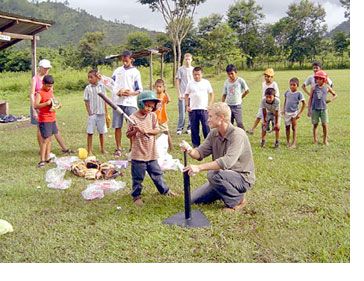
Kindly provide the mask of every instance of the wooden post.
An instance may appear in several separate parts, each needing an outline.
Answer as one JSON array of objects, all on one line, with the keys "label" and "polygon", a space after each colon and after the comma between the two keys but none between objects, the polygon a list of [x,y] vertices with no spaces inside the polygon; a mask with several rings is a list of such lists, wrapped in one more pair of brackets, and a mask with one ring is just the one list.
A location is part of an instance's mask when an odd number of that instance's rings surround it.
[{"label": "wooden post", "polygon": [[164,54],[162,51],[161,56],[161,71],[160,78],[163,79],[164,79]]},{"label": "wooden post", "polygon": [[37,36],[33,35],[33,39],[31,40],[32,56],[32,78],[35,74],[36,75],[37,62],[36,53],[36,37]]},{"label": "wooden post", "polygon": [[154,89],[153,88],[153,70],[152,59],[153,53],[151,49],[150,51],[150,90]]}]

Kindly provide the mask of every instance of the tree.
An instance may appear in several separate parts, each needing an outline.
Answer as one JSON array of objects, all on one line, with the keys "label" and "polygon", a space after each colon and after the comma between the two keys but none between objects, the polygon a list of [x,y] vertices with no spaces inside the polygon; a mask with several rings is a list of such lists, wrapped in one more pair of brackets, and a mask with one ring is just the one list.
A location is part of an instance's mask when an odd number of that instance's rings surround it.
[{"label": "tree", "polygon": [[[132,51],[138,51],[146,49],[149,49],[152,45],[152,41],[148,34],[144,32],[133,32],[128,35],[127,40],[127,48]],[[150,66],[147,58],[140,58],[135,60],[134,65],[138,66],[142,65],[146,66]]]},{"label": "tree", "polygon": [[103,49],[103,45],[104,33],[100,32],[88,32],[80,39],[78,48],[79,50],[80,66],[82,67],[91,66],[95,68],[103,61],[104,56]]},{"label": "tree", "polygon": [[239,41],[235,33],[228,24],[222,21],[223,16],[217,14],[213,14],[209,16],[200,19],[197,32],[200,47],[200,54],[205,60],[215,67],[216,73],[219,74],[222,68],[223,64],[227,64],[232,58],[235,58],[241,54],[237,46]]},{"label": "tree", "polygon": [[343,62],[344,52],[348,50],[350,44],[350,40],[348,35],[344,32],[340,31],[334,34],[332,39],[335,51],[341,58],[341,64],[343,64]]},{"label": "tree", "polygon": [[345,8],[346,12],[345,10],[345,18],[351,19],[350,18],[350,0],[340,0],[341,5]]},{"label": "tree", "polygon": [[247,56],[247,63],[248,67],[252,67],[254,63],[254,58],[259,54],[259,50],[261,45],[261,41],[259,31],[264,14],[262,12],[262,7],[256,4],[255,0],[239,0],[229,7],[227,15],[228,17],[228,23],[231,28],[238,34],[240,44],[240,48]]},{"label": "tree", "polygon": [[193,17],[197,6],[207,0],[139,0],[140,4],[147,5],[154,11],[158,11],[161,13],[166,24],[168,34],[172,41],[172,48],[174,57],[174,61],[173,76],[174,77],[177,68],[181,63],[181,47],[182,41],[192,27],[193,23]]},{"label": "tree", "polygon": [[328,27],[324,23],[326,14],[324,8],[319,4],[316,5],[307,0],[301,0],[298,4],[294,3],[290,5],[287,12],[287,16],[281,19],[274,25],[273,30],[276,40],[280,42],[283,46],[283,48],[288,54],[288,60],[291,62],[299,62],[301,65],[306,58],[313,59],[319,52],[321,43]]}]

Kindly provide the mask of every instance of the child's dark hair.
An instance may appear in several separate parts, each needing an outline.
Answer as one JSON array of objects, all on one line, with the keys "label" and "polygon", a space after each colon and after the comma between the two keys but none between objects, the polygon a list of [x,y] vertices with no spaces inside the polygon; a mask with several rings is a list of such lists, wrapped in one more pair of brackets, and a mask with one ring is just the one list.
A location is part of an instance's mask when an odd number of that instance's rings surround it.
[{"label": "child's dark hair", "polygon": [[98,71],[97,69],[92,69],[88,71],[88,74],[91,74],[95,76],[97,75]]},{"label": "child's dark hair", "polygon": [[203,72],[203,71],[202,67],[194,67],[193,72],[198,72],[199,71]]},{"label": "child's dark hair", "polygon": [[271,95],[275,96],[276,91],[275,90],[274,88],[267,88],[265,91],[265,96],[270,96]]},{"label": "child's dark hair", "polygon": [[50,75],[45,75],[43,78],[43,84],[54,84],[54,80],[52,76]]},{"label": "child's dark hair", "polygon": [[297,84],[298,87],[299,85],[299,79],[295,77],[291,78],[289,82],[290,84],[293,83]]},{"label": "child's dark hair", "polygon": [[227,73],[232,72],[238,73],[237,72],[237,67],[235,65],[231,64],[229,64],[228,66],[227,64],[226,71]]},{"label": "child's dark hair", "polygon": [[165,83],[163,79],[158,79],[156,80],[154,85],[161,84],[163,85],[164,89],[163,93],[164,92],[165,94],[166,90]]},{"label": "child's dark hair", "polygon": [[317,66],[320,68],[322,68],[322,66],[320,62],[319,61],[315,61],[312,63],[312,67]]}]

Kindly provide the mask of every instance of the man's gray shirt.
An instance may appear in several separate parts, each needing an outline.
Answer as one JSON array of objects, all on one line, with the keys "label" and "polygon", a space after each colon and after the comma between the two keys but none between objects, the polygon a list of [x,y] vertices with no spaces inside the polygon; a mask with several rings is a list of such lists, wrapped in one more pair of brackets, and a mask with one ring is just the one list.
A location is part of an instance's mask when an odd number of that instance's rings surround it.
[{"label": "man's gray shirt", "polygon": [[217,162],[222,170],[231,170],[241,174],[245,181],[246,181],[252,186],[255,182],[255,170],[251,147],[248,137],[242,128],[235,127],[231,124],[229,124],[226,135],[224,137],[220,136],[218,131],[216,128],[211,130],[204,142],[197,148],[196,148],[200,155],[201,156],[200,161],[210,155],[212,155],[212,160]]}]

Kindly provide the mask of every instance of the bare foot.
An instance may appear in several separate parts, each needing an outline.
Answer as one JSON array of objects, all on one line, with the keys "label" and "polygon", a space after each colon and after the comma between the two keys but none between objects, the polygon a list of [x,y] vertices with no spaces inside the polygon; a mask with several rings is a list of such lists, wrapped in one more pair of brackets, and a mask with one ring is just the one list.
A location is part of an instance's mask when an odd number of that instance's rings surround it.
[{"label": "bare foot", "polygon": [[292,144],[292,146],[291,144],[289,148],[291,149],[295,149],[296,148],[296,144]]},{"label": "bare foot", "polygon": [[328,146],[329,145],[328,141],[325,141],[322,143],[326,146]]},{"label": "bare foot", "polygon": [[144,203],[143,202],[141,198],[139,197],[134,200],[134,204],[139,207],[142,207]]},{"label": "bare foot", "polygon": [[101,150],[102,155],[103,154],[106,154],[109,153],[105,150]]}]

